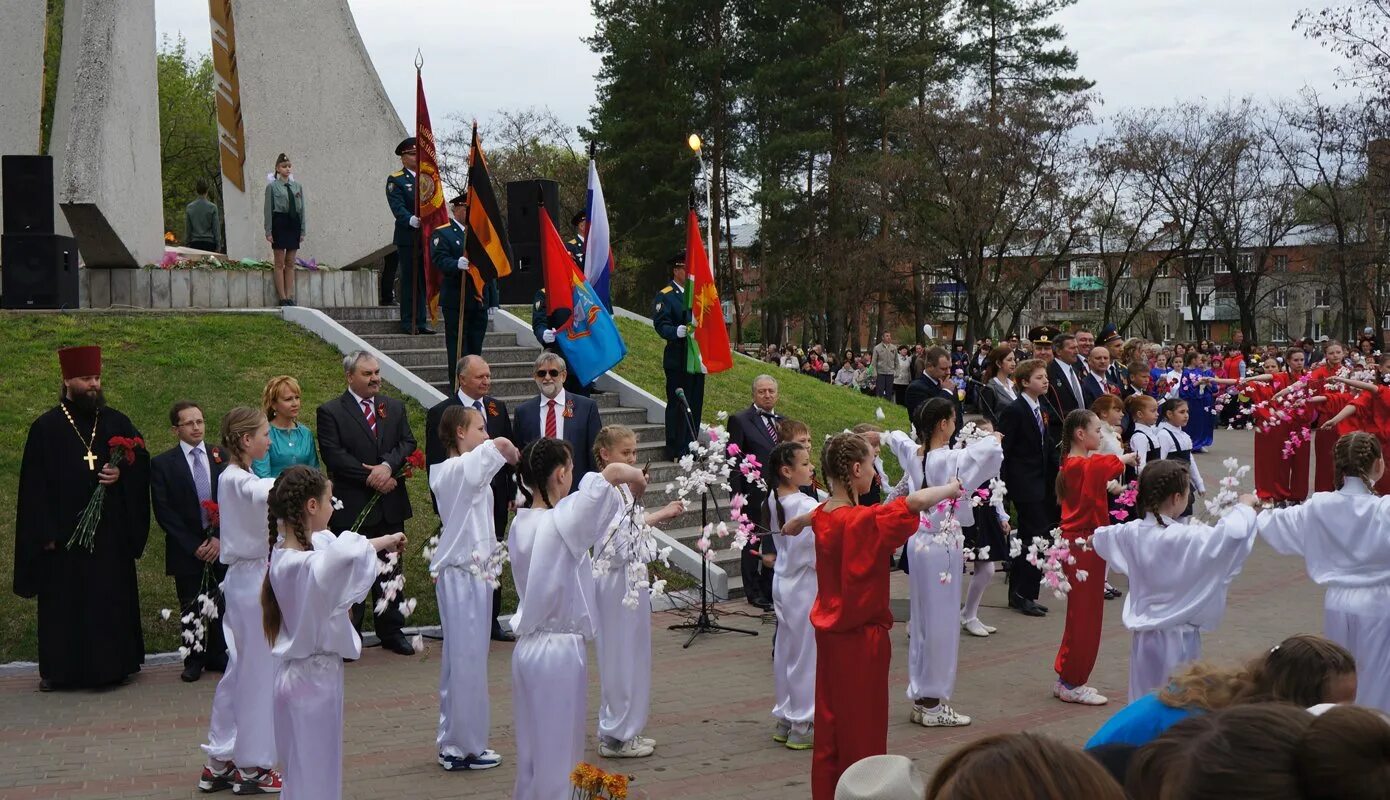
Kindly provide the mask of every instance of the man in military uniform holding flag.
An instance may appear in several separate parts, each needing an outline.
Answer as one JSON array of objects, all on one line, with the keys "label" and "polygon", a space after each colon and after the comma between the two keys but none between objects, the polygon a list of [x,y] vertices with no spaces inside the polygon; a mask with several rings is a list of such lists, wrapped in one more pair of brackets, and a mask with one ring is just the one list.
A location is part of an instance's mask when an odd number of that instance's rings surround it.
[{"label": "man in military uniform holding flag", "polygon": [[[494,314],[499,302],[498,288],[495,280],[484,282],[482,293],[478,292],[476,283],[469,274],[469,263],[465,254],[466,232],[460,220],[466,212],[466,195],[459,195],[449,202],[451,218],[449,225],[436,229],[431,236],[431,261],[443,274],[439,297],[444,323],[447,363],[456,365],[459,358],[468,355],[481,355],[489,320]],[[463,302],[463,349],[461,354],[457,352],[459,336],[459,303]]]},{"label": "man in military uniform holding flag", "polygon": [[582,210],[572,216],[571,224],[576,230],[576,235],[566,240],[565,244],[567,249],[576,262],[582,274],[585,269],[585,246],[589,226],[587,213]]},{"label": "man in military uniform holding flag", "polygon": [[[666,381],[666,456],[672,460],[678,460],[687,453],[694,434],[688,423],[685,415],[687,402],[694,424],[697,429],[701,418],[705,377],[703,373],[690,373],[687,368],[688,346],[687,338],[691,333],[691,313],[687,306],[686,289],[687,277],[685,254],[681,252],[670,260],[672,280],[656,294],[653,321],[654,329],[666,342],[663,358],[663,365]],[[676,395],[677,389],[684,390],[685,402]]]},{"label": "man in military uniform holding flag", "polygon": [[[398,144],[395,153],[401,158],[402,170],[393,173],[387,178],[386,195],[391,212],[395,220],[393,240],[397,253],[397,263],[400,279],[400,323],[402,332],[408,334],[434,334],[426,324],[426,279],[417,241],[419,237],[420,220],[416,213],[416,184],[418,177],[417,142],[415,137],[408,137]],[[388,271],[384,271],[381,278],[384,285],[380,294],[384,298],[389,296],[389,285],[395,277]]]}]

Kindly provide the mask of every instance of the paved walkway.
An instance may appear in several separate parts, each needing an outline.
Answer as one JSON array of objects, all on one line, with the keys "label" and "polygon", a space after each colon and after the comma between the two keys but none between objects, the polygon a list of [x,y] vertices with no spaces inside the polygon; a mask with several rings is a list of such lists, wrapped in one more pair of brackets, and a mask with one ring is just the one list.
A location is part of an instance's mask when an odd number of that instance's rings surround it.
[{"label": "paved walkway", "polygon": [[[198,798],[195,786],[216,674],[185,686],[173,666],[146,669],[132,685],[101,692],[38,694],[36,676],[0,678],[0,798]],[[760,630],[758,638],[728,634],[704,637],[683,651],[684,636],[665,629],[680,619],[673,613],[654,614],[654,698],[648,733],[661,743],[654,758],[625,762],[601,761],[591,748],[589,759],[611,769],[621,765],[652,800],[683,798],[808,798],[810,753],[795,753],[770,742],[772,623],[738,615],[753,609],[742,603],[728,605],[724,623]],[[1121,600],[1106,605],[1106,633],[1093,683],[1114,700],[1108,709],[1063,705],[1050,696],[1052,662],[1063,624],[1065,601],[1045,598],[1053,613],[1038,621],[1005,611],[1002,581],[988,592],[982,617],[1000,630],[987,640],[963,636],[957,693],[952,704],[976,719],[971,727],[928,730],[909,724],[905,694],[906,632],[902,624],[894,628],[889,750],[911,756],[927,772],[963,742],[992,733],[1033,729],[1079,744],[1124,700],[1129,639],[1120,622]],[[509,759],[499,770],[449,775],[434,764],[439,643],[425,654],[407,659],[373,648],[347,670],[344,797],[365,800],[461,797],[506,798],[514,777],[510,669],[511,645],[493,645],[489,663],[493,721],[491,746]],[[1278,556],[1261,542],[1234,585],[1225,624],[1205,642],[1206,656],[1221,660],[1247,658],[1292,633],[1321,630],[1321,592],[1307,580],[1300,561]],[[1252,445],[1249,433],[1222,433],[1215,451],[1199,458],[1210,485],[1221,475],[1220,459],[1235,454],[1248,464]],[[597,675],[591,668],[590,725],[597,708]],[[906,577],[894,574],[893,597],[907,597]]]}]

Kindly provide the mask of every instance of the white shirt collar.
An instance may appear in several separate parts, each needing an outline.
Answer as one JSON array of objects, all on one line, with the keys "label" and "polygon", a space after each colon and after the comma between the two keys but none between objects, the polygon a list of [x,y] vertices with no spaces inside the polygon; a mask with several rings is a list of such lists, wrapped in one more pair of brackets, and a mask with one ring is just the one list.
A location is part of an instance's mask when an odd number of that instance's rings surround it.
[{"label": "white shirt collar", "polygon": [[475,408],[475,402],[481,402],[481,398],[472,398],[466,394],[463,390],[457,390],[457,395],[461,403],[466,407]]},{"label": "white shirt collar", "polygon": [[[553,399],[559,408],[564,408],[566,403],[566,392],[562,387],[558,394]],[[545,409],[548,405],[549,400],[542,394],[540,397],[541,408]]]},{"label": "white shirt collar", "polygon": [[349,388],[348,391],[350,395],[354,398],[356,405],[360,408],[363,402],[371,402],[375,408],[376,401],[376,397],[369,401],[367,399],[357,395],[354,391]]},{"label": "white shirt collar", "polygon": [[1040,411],[1040,400],[1033,397],[1025,392],[1020,394],[1027,402],[1032,410],[1036,412]]},{"label": "white shirt collar", "polygon": [[207,455],[206,442],[201,442],[197,445],[190,445],[179,439],[179,444],[183,452],[185,459],[189,458],[190,454],[193,450],[201,450],[205,458]]}]

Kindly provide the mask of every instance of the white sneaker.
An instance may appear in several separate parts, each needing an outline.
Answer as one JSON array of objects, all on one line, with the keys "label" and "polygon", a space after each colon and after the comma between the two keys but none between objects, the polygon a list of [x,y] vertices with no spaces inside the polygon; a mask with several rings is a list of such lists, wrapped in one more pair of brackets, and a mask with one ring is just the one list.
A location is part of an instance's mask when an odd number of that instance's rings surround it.
[{"label": "white sneaker", "polygon": [[654,747],[643,743],[638,737],[613,747],[606,741],[600,743],[599,752],[602,757],[609,758],[642,758],[650,756],[654,753]]},{"label": "white sneaker", "polygon": [[1108,703],[1108,699],[1093,688],[1087,685],[1083,685],[1072,688],[1068,688],[1059,680],[1054,686],[1053,695],[1064,702],[1094,706],[1104,705]]},{"label": "white sneaker", "polygon": [[967,633],[973,636],[980,637],[988,637],[992,631],[985,626],[977,618],[968,620],[962,622],[962,629]]},{"label": "white sneaker", "polygon": [[932,708],[928,708],[915,703],[909,718],[912,723],[928,727],[956,727],[969,725],[973,721],[970,717],[957,712],[942,701]]},{"label": "white sneaker", "polygon": [[655,748],[657,744],[656,740],[652,738],[639,735],[634,739],[644,746]]}]

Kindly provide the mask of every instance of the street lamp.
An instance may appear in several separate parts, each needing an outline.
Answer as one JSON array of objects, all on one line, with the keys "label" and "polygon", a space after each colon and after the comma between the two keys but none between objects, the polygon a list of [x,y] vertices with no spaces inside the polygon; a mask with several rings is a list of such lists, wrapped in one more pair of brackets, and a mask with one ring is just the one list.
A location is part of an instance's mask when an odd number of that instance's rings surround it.
[{"label": "street lamp", "polygon": [[687,139],[687,144],[697,157],[701,174],[704,178],[705,182],[706,206],[710,213],[709,230],[706,238],[707,262],[713,274],[715,268],[713,254],[715,211],[712,206],[711,191],[711,176],[707,173],[702,151],[702,141],[699,135],[692,132]]}]

